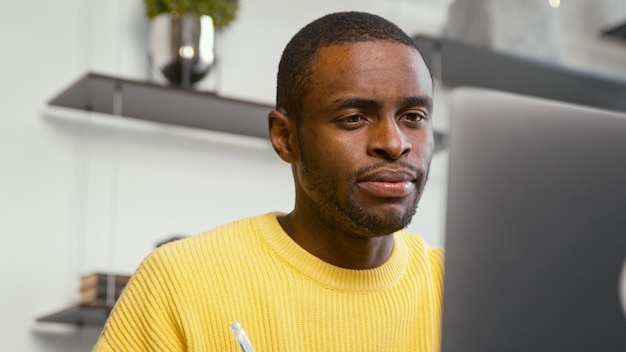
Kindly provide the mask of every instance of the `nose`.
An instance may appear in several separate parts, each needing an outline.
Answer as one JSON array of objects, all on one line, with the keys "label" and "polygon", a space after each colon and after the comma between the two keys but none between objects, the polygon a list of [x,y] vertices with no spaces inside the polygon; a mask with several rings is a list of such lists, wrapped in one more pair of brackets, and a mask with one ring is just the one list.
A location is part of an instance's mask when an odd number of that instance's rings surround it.
[{"label": "nose", "polygon": [[395,160],[405,155],[410,153],[412,147],[407,135],[398,124],[395,118],[385,118],[376,122],[371,128],[370,142],[368,148],[368,152],[370,155],[389,160]]}]

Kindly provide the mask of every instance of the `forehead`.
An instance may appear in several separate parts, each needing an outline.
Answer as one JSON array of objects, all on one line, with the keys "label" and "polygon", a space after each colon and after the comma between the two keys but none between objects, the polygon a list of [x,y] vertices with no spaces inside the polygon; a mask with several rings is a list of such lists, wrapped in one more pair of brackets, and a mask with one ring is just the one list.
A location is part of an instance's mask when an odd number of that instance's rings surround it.
[{"label": "forehead", "polygon": [[366,41],[328,46],[320,48],[315,54],[311,63],[311,77],[314,86],[326,86],[326,88],[352,88],[356,87],[379,86],[395,87],[410,90],[415,94],[432,96],[432,80],[429,72],[419,52],[413,47],[400,43],[388,41]]}]

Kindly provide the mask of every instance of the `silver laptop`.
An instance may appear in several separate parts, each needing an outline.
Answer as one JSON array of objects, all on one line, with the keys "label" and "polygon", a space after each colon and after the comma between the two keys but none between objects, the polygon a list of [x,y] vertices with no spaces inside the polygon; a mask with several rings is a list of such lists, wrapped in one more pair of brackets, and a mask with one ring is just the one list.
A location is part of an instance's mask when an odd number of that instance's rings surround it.
[{"label": "silver laptop", "polygon": [[626,352],[625,278],[626,242],[626,115],[619,113],[504,93],[466,88],[455,90],[451,96],[450,164],[445,236],[446,260],[442,336],[442,352],[507,352],[570,351]]}]

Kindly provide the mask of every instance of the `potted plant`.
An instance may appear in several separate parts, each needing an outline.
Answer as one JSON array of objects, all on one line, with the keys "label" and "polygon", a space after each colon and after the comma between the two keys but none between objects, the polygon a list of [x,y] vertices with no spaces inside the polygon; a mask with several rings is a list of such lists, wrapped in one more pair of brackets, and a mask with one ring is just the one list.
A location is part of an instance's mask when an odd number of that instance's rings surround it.
[{"label": "potted plant", "polygon": [[234,20],[238,7],[238,0],[145,0],[146,14],[150,20],[151,53],[151,63],[155,73],[163,75],[171,84],[185,88],[189,88],[205,76],[213,66],[215,59],[214,49],[215,31],[224,28]]},{"label": "potted plant", "polygon": [[160,14],[174,12],[183,15],[189,13],[194,13],[200,16],[205,15],[212,18],[215,28],[219,29],[223,28],[232,22],[235,18],[236,13],[238,9],[238,0],[145,0],[146,10],[147,17],[152,19]]}]

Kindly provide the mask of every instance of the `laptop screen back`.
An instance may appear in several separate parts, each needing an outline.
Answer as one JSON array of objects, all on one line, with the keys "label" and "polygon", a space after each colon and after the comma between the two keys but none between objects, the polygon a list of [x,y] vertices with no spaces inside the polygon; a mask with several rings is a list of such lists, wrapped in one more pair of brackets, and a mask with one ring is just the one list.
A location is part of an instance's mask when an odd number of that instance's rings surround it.
[{"label": "laptop screen back", "polygon": [[442,337],[442,352],[626,351],[626,320],[622,304],[626,292],[622,289],[626,254],[626,115],[539,99],[483,90],[465,88],[455,90],[451,96],[450,164],[445,236],[446,258]]}]

